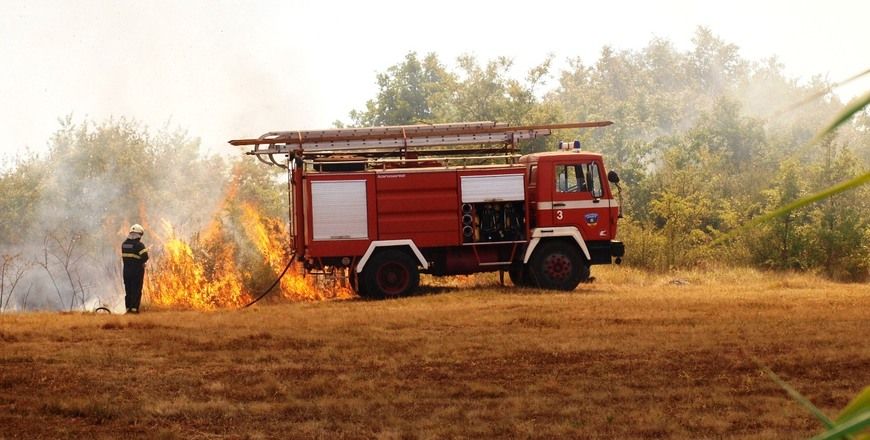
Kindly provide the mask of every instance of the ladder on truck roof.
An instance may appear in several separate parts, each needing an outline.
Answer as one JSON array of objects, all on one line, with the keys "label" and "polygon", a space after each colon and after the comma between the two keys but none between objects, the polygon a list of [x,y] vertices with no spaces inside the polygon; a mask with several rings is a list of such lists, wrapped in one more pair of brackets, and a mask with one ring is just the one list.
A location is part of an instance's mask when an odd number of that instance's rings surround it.
[{"label": "ladder on truck roof", "polygon": [[[518,141],[550,135],[553,130],[563,129],[601,127],[611,125],[612,121],[573,122],[569,123],[513,126],[508,124],[488,121],[431,124],[297,131],[283,131],[269,132],[257,138],[232,140],[228,142],[235,146],[253,146],[246,154],[253,155],[266,164],[287,167],[273,158],[277,154],[292,155],[299,159],[323,159],[331,156],[352,154],[356,158],[380,158],[391,157],[403,159],[417,159],[421,154],[429,157],[471,154],[496,155],[515,155]],[[484,148],[479,146],[488,144],[504,144],[501,148]],[[478,146],[474,148],[446,148],[470,145]]]}]

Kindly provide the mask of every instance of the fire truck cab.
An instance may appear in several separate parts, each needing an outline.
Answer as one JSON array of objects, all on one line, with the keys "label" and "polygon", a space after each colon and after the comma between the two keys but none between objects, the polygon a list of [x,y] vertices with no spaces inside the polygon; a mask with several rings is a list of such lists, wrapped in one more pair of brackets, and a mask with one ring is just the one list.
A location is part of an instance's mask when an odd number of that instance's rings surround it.
[{"label": "fire truck cab", "polygon": [[[290,240],[295,256],[310,273],[342,273],[361,296],[381,298],[405,295],[417,289],[420,274],[453,275],[492,271],[507,272],[514,285],[571,291],[590,277],[590,265],[620,262],[625,248],[616,238],[620,208],[609,184],[619,185],[617,173],[606,174],[602,155],[580,150],[579,143],[560,144],[560,151],[515,155],[518,140],[549,135],[553,129],[609,126],[610,122],[601,122],[517,127],[487,122],[268,133],[259,139],[231,141],[232,145],[255,145],[249,153],[268,163],[286,167],[290,176]],[[449,146],[501,143],[503,147],[452,150]],[[284,154],[284,161],[274,159],[276,154]]]},{"label": "fire truck cab", "polygon": [[573,150],[526,155],[519,162],[527,165],[529,177],[530,225],[533,231],[568,228],[580,235],[571,235],[584,239],[578,241],[585,258],[594,263],[610,263],[611,257],[619,252],[620,242],[615,242],[617,230],[617,221],[620,215],[620,207],[608,183],[618,183],[618,177],[614,172],[610,174],[610,182],[605,181],[603,158],[600,154]]}]

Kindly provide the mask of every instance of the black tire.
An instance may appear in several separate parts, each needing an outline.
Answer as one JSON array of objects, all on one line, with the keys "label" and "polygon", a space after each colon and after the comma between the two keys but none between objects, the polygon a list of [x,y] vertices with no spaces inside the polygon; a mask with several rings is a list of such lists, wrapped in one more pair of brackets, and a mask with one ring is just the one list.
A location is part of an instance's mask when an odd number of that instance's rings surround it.
[{"label": "black tire", "polygon": [[407,295],[416,290],[419,284],[419,272],[417,268],[417,261],[406,253],[396,249],[388,249],[375,254],[367,264],[360,278],[360,282],[367,297],[378,298],[393,298]]},{"label": "black tire", "polygon": [[561,241],[548,241],[539,245],[533,254],[529,262],[529,272],[531,276],[531,282],[541,288],[548,289],[570,291],[574,290],[580,282],[589,278],[589,264],[581,254],[577,246]]},{"label": "black tire", "polygon": [[590,277],[591,271],[590,264],[581,254],[580,277],[580,283],[592,282],[594,280]]},{"label": "black tire", "polygon": [[353,268],[350,268],[348,272],[348,283],[352,290],[357,293],[361,297],[368,297],[362,281],[363,274],[357,274]]},{"label": "black tire", "polygon": [[512,266],[508,271],[509,278],[512,283],[517,287],[528,287],[532,286],[529,273],[525,265],[521,265],[517,266]]}]

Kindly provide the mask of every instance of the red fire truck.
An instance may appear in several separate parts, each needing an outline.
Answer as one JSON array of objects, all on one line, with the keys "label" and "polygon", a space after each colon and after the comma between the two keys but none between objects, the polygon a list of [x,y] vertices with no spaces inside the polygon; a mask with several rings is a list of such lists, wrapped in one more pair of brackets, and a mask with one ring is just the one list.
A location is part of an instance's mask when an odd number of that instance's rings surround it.
[{"label": "red fire truck", "polygon": [[608,126],[610,121],[523,126],[484,122],[272,132],[255,139],[230,140],[231,145],[252,147],[247,153],[270,165],[287,168],[290,185],[290,236],[293,253],[308,272],[346,274],[350,285],[362,296],[379,298],[405,295],[417,289],[421,272],[439,276],[495,271],[507,272],[514,285],[571,291],[590,277],[590,265],[620,263],[625,247],[616,237],[620,206],[611,189],[611,182],[618,189],[619,177],[613,170],[606,174],[602,155],[581,150],[579,142],[560,142],[558,151],[519,155],[519,141],[550,135],[553,131]]}]

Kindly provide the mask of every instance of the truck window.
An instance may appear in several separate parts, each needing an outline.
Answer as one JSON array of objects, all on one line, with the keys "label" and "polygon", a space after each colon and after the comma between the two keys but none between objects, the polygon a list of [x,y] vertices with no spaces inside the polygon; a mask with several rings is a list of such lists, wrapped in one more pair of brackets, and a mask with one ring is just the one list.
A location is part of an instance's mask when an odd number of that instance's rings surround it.
[{"label": "truck window", "polygon": [[600,171],[596,162],[584,164],[560,165],[556,165],[556,191],[560,193],[568,193],[591,192],[592,197],[599,198],[603,196],[601,181]]},{"label": "truck window", "polygon": [[588,191],[586,177],[587,173],[585,171],[586,165],[574,164],[576,165],[556,165],[556,191],[562,193],[584,192]]},{"label": "truck window", "polygon": [[597,163],[590,163],[587,175],[589,180],[588,186],[591,190],[593,198],[601,198],[603,195],[602,186],[601,188],[600,172]]},{"label": "truck window", "polygon": [[536,186],[537,178],[537,164],[533,164],[530,168],[529,175],[529,185],[530,187],[534,187]]}]

